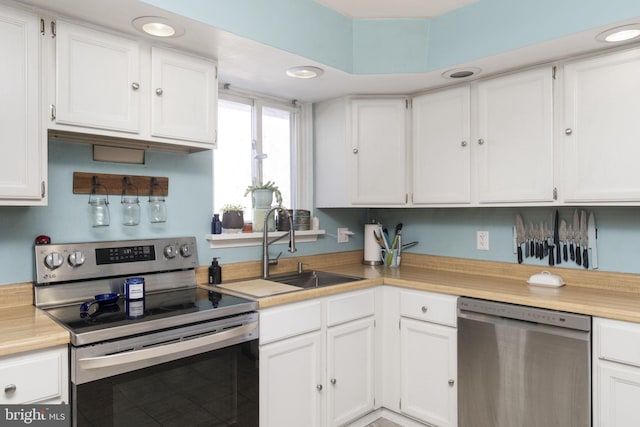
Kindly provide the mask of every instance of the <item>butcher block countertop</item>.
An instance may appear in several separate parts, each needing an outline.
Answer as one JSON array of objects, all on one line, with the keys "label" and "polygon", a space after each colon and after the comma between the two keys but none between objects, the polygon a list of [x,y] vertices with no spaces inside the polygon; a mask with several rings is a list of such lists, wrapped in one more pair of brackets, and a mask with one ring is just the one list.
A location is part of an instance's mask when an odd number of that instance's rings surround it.
[{"label": "butcher block countertop", "polygon": [[32,305],[32,283],[27,283],[0,286],[0,357],[13,354],[52,347],[69,343],[69,333],[55,322],[45,313]]},{"label": "butcher block countertop", "polygon": [[[404,253],[401,268],[370,267],[361,264],[362,250],[336,254],[324,254],[283,260],[272,270],[273,274],[295,271],[298,261],[304,261],[305,269],[326,271],[365,278],[360,281],[318,288],[295,290],[288,286],[259,280],[261,262],[256,261],[223,265],[223,287],[207,287],[207,266],[197,268],[198,283],[207,288],[256,300],[260,309],[382,285],[471,297],[558,310],[640,323],[640,275],[604,272],[572,268],[532,266]],[[0,356],[51,347],[69,342],[69,333],[32,304],[32,283],[0,286]],[[547,270],[562,277],[567,285],[559,288],[550,288],[527,285],[529,276]]]},{"label": "butcher block countertop", "polygon": [[[399,268],[391,268],[364,266],[360,263],[326,266],[312,266],[308,268],[361,277],[365,280],[343,284],[256,297],[245,293],[238,293],[225,289],[215,288],[221,292],[234,294],[257,300],[261,309],[294,302],[377,286],[382,284],[412,289],[479,298],[629,321],[640,322],[640,275],[603,272],[571,268],[530,266],[513,264],[421,255],[403,254],[403,265]],[[557,288],[539,286],[531,286],[526,282],[530,276],[544,270],[560,275],[567,285]],[[233,289],[242,289],[241,283]]]}]

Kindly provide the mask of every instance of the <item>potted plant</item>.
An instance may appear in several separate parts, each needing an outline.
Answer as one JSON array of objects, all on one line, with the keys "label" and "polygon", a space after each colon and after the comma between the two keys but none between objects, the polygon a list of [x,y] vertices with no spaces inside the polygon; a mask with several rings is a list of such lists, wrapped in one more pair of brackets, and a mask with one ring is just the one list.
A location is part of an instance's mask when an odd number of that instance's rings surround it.
[{"label": "potted plant", "polygon": [[244,215],[243,217],[244,206],[237,204],[226,204],[221,209],[223,214],[222,219],[222,227],[224,232],[230,233],[234,233],[241,232],[243,228],[244,224]]},{"label": "potted plant", "polygon": [[258,208],[270,208],[273,199],[273,195],[275,195],[278,207],[282,205],[282,195],[279,189],[274,183],[276,182],[268,181],[265,183],[261,183],[254,185],[248,186],[245,192],[244,196],[251,194],[253,207]]}]

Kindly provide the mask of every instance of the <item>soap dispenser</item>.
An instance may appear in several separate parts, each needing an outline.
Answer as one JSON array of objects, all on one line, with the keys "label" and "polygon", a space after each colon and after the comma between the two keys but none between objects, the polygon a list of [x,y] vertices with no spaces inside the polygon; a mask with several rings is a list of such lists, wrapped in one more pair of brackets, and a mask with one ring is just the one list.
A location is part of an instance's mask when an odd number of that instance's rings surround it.
[{"label": "soap dispenser", "polygon": [[214,256],[211,266],[209,266],[209,274],[208,283],[211,285],[219,284],[221,283],[222,275],[222,269],[220,265],[218,263],[218,258]]}]

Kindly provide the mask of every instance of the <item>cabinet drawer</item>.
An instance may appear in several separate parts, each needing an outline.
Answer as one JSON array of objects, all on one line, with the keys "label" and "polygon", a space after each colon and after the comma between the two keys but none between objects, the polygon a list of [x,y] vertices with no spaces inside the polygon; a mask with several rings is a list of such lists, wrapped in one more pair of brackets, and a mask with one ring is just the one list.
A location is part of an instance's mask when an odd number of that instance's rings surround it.
[{"label": "cabinet drawer", "polygon": [[596,356],[601,359],[624,363],[636,366],[640,366],[640,324],[604,319],[594,319],[595,340],[596,350]]},{"label": "cabinet drawer", "polygon": [[56,349],[27,353],[0,358],[0,378],[2,382],[0,386],[0,404],[20,404],[37,402],[66,400],[68,383],[67,374],[67,349],[65,345]]},{"label": "cabinet drawer", "polygon": [[320,329],[322,318],[320,301],[311,301],[309,302],[299,303],[263,310],[260,311],[260,335],[259,339],[260,345]]},{"label": "cabinet drawer", "polygon": [[350,293],[333,297],[328,300],[327,317],[327,325],[331,326],[353,320],[373,315],[375,311],[375,295],[374,290],[366,290],[366,291]]},{"label": "cabinet drawer", "polygon": [[446,325],[456,327],[457,323],[456,302],[458,297],[454,296],[437,294],[426,292],[404,290],[400,292],[400,315],[403,316],[417,319]]}]

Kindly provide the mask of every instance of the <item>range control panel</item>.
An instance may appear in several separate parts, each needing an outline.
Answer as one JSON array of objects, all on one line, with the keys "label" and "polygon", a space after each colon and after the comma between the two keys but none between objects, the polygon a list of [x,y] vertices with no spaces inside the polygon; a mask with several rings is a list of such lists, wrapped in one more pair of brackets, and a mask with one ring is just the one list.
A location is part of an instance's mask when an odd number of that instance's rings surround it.
[{"label": "range control panel", "polygon": [[129,275],[165,271],[189,269],[198,266],[197,246],[195,237],[182,237],[178,238],[78,243],[47,245],[35,245],[36,279],[36,284],[50,284],[60,282],[97,279],[122,275]]}]

